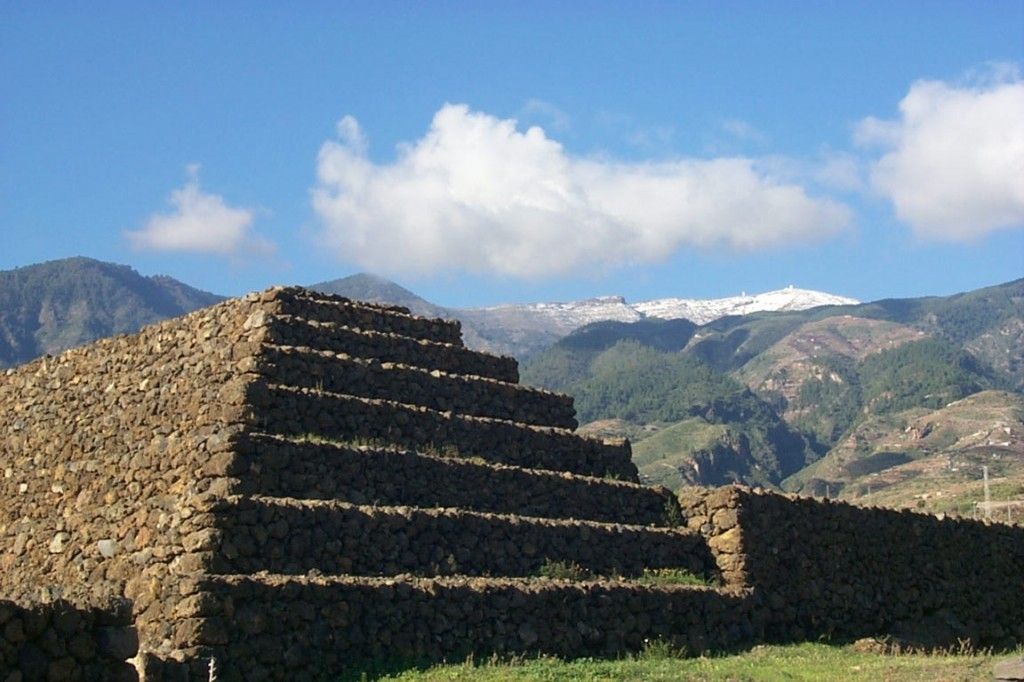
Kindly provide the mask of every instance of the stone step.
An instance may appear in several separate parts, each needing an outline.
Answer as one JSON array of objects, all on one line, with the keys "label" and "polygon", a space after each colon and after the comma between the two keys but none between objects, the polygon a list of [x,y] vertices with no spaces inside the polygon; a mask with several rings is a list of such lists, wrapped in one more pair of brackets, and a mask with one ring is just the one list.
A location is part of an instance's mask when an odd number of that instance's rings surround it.
[{"label": "stone step", "polygon": [[399,334],[408,337],[462,346],[461,325],[457,320],[430,319],[411,315],[406,308],[360,302],[336,295],[317,293],[296,286],[271,290],[268,296],[279,306],[278,312],[308,319],[340,324],[360,329]]},{"label": "stone step", "polygon": [[261,434],[244,435],[235,442],[233,450],[237,457],[228,469],[217,472],[239,479],[238,493],[314,499],[336,499],[358,504],[407,505],[422,507],[456,507],[478,511],[555,518],[575,518],[597,521],[662,526],[682,518],[672,492],[627,482],[490,463],[480,459],[468,460],[424,454],[406,450],[362,448]]},{"label": "stone step", "polygon": [[595,575],[641,576],[645,568],[678,568],[709,577],[716,567],[702,535],[689,530],[493,514],[449,508],[392,507],[359,505],[336,501],[254,496],[227,496],[209,507],[214,531],[197,531],[198,536],[185,541],[190,548],[207,554],[210,572],[218,574],[268,572],[298,574],[313,570],[323,573],[373,576],[411,573],[430,576],[453,575],[532,576],[550,563],[575,564]]},{"label": "stone step", "polygon": [[264,346],[261,351],[260,371],[270,382],[318,389],[369,398],[380,398],[463,414],[496,418],[536,425],[575,429],[577,425],[572,397],[491,379],[455,374],[396,363],[354,357],[343,353],[285,346]]},{"label": "stone step", "polygon": [[664,641],[693,654],[712,649],[726,649],[751,641],[757,626],[749,616],[749,603],[740,594],[699,587],[651,587],[623,581],[581,582],[458,577],[421,579],[412,577],[368,578],[265,575],[206,576],[183,587],[184,600],[179,607],[181,622],[173,632],[174,643],[202,674],[210,657],[216,657],[217,680],[335,680],[375,660],[464,660],[468,655],[509,654],[547,654],[563,657],[612,656],[641,650],[649,642]]},{"label": "stone step", "polygon": [[564,429],[532,426],[500,419],[462,415],[380,399],[374,399],[256,381],[249,385],[247,399],[253,411],[251,418],[253,427],[261,431],[285,435],[320,436],[326,439],[377,445],[394,445],[417,450],[431,449],[462,458],[479,457],[489,461],[520,466],[639,482],[628,441],[607,442],[582,437]]},{"label": "stone step", "polygon": [[518,363],[512,357],[496,356],[467,349],[461,345],[434,342],[393,333],[358,328],[332,322],[325,322],[284,314],[274,314],[263,321],[266,328],[266,342],[284,346],[306,347],[342,353],[355,357],[398,363],[455,374],[484,377],[509,383],[518,383]]}]

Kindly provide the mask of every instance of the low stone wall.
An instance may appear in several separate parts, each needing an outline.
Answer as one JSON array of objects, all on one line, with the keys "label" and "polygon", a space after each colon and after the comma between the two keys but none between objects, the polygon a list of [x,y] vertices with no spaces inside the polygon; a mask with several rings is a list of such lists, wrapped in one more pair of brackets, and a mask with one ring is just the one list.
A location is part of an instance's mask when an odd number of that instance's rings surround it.
[{"label": "low stone wall", "polygon": [[197,472],[203,462],[228,448],[227,433],[243,418],[247,367],[262,343],[261,331],[249,322],[262,314],[270,296],[263,294],[227,302],[186,316],[148,327],[136,335],[116,337],[29,363],[0,375],[0,579],[0,596],[20,601],[70,599],[78,603],[97,603],[106,598],[126,596],[134,601],[141,637],[148,637],[148,624],[173,607],[177,575],[187,568],[183,538],[196,530],[191,500],[208,489],[211,481]]},{"label": "low stone wall", "polygon": [[461,345],[437,343],[394,334],[349,328],[341,325],[279,314],[265,321],[268,342],[284,346],[307,347],[347,354],[351,356],[441,370],[449,373],[490,378],[509,383],[518,383],[518,364],[513,358],[489,355],[467,349]]},{"label": "low stone wall", "polygon": [[929,515],[876,508],[863,508],[840,502],[774,494],[738,487],[686,490],[679,497],[688,526],[706,536],[726,582],[753,589],[754,608],[761,614],[767,640],[805,640],[826,636],[849,638],[892,633],[923,645],[945,646],[966,638],[980,646],[1011,646],[1024,640],[1024,528],[966,520],[940,519]]},{"label": "low stone wall", "polygon": [[710,575],[715,565],[699,532],[566,520],[554,520],[479,513],[453,509],[359,506],[330,501],[232,497],[216,503],[211,509],[215,528],[186,541],[198,551],[210,551],[209,569],[216,574],[247,574],[262,571],[297,575],[314,569],[324,573],[372,576],[396,574],[526,576],[535,575],[545,562],[572,562],[598,575],[638,576],[647,568],[684,568],[698,575]]},{"label": "low stone wall", "polygon": [[633,482],[638,482],[636,466],[632,464],[630,446],[625,442],[605,442],[583,438],[564,430],[530,426],[506,421],[448,413],[376,399],[368,399],[258,382],[250,385],[249,401],[253,408],[253,426],[266,432],[301,436],[313,434],[327,438],[374,441],[415,449],[433,446],[449,446],[454,448],[453,456],[482,458],[491,461],[527,467],[599,476],[609,475]]},{"label": "low stone wall", "polygon": [[187,598],[198,624],[191,648],[198,656],[218,656],[218,680],[332,680],[370,660],[459,660],[470,654],[536,652],[562,656],[613,655],[640,650],[647,641],[666,640],[693,653],[724,649],[749,640],[752,630],[743,596],[704,588],[645,588],[629,583],[573,583],[553,580],[435,579],[374,579],[297,577],[286,581],[270,576],[212,578],[195,583],[195,594]]},{"label": "low stone wall", "polygon": [[407,308],[354,301],[340,296],[319,293],[313,294],[307,290],[297,287],[274,289],[274,299],[278,306],[274,312],[339,324],[360,329],[391,333],[442,343],[461,345],[461,323],[457,320],[431,319],[410,315]]},{"label": "low stone wall", "polygon": [[236,478],[235,493],[316,499],[340,499],[358,504],[405,505],[425,507],[454,507],[498,513],[663,526],[668,518],[679,518],[677,502],[670,491],[619,481],[566,475],[458,459],[424,455],[410,451],[344,447],[330,444],[253,435],[240,439],[233,448],[234,459],[218,473]]},{"label": "low stone wall", "polygon": [[290,347],[268,346],[261,353],[259,370],[270,382],[312,388],[370,398],[378,398],[428,407],[432,409],[574,430],[577,426],[572,397],[483,378],[453,374],[401,364],[362,359],[343,354]]},{"label": "low stone wall", "polygon": [[96,680],[129,682],[137,679],[135,668],[126,661],[136,655],[138,648],[138,639],[131,625],[131,609],[126,603],[110,604],[103,607],[81,608],[66,601],[33,604],[28,606],[0,599],[0,680],[51,680],[88,682]]}]

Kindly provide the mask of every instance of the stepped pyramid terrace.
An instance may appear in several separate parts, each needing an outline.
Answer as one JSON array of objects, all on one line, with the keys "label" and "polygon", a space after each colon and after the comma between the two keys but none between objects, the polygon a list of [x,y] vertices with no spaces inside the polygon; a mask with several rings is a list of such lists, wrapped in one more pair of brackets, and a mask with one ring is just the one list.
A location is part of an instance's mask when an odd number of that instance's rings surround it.
[{"label": "stepped pyramid terrace", "polygon": [[[519,385],[516,361],[467,350],[456,322],[415,317],[402,308],[367,304],[296,288],[274,288],[16,368],[0,375],[0,629],[0,679],[18,668],[60,666],[69,679],[95,679],[102,664],[109,679],[207,680],[212,659],[218,680],[333,679],[371,660],[441,660],[488,653],[620,654],[661,638],[694,653],[771,641],[864,636],[935,619],[954,636],[999,646],[1024,641],[1024,529],[851,506],[734,487],[672,493],[639,484],[628,442],[606,442],[577,436],[572,398]],[[686,572],[708,582],[695,587],[660,578]]]}]

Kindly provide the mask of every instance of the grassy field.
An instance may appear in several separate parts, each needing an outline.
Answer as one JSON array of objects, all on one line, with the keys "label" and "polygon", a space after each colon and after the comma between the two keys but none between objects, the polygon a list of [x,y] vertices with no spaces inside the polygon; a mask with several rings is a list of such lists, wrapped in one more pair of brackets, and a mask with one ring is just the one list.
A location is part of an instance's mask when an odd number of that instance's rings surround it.
[{"label": "grassy field", "polygon": [[400,682],[439,682],[453,680],[491,682],[506,681],[623,681],[640,680],[653,682],[687,680],[712,681],[814,681],[833,680],[911,682],[970,681],[991,679],[994,663],[1010,656],[935,654],[883,654],[860,651],[855,645],[841,646],[807,643],[787,646],[760,646],[738,655],[692,658],[678,658],[665,648],[655,646],[636,656],[616,660],[602,659],[580,659],[567,661],[551,658],[475,662],[441,665],[386,675],[364,675],[361,679]]}]

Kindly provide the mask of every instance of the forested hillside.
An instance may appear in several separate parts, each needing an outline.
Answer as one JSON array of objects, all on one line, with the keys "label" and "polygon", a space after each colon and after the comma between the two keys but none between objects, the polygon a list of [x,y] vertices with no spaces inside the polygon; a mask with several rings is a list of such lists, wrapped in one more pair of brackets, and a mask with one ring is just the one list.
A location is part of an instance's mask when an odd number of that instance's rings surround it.
[{"label": "forested hillside", "polygon": [[195,289],[169,277],[144,277],[129,267],[78,257],[44,263],[0,272],[0,367],[16,365],[47,353],[54,353],[107,336],[135,331],[144,325],[179,315],[221,301],[222,297]]}]

